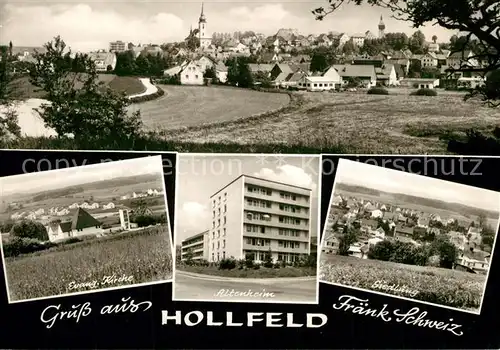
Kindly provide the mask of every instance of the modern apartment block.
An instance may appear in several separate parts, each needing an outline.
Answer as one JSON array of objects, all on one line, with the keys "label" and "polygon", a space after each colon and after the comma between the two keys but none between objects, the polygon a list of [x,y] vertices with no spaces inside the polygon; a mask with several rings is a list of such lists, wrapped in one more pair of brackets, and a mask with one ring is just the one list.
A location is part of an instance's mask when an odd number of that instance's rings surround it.
[{"label": "modern apartment block", "polygon": [[292,262],[304,255],[310,254],[311,232],[311,189],[286,184],[262,179],[246,175],[241,175],[224,187],[213,194],[210,198],[210,207],[212,211],[212,220],[208,238],[208,251],[209,261],[218,261],[222,259],[232,257],[238,259],[244,259],[248,253],[252,253],[255,261],[263,261],[270,251],[274,261],[281,261]]},{"label": "modern apartment block", "polygon": [[114,42],[110,42],[109,47],[109,51],[112,52],[123,52],[127,50],[127,44],[124,42],[120,41],[116,41]]},{"label": "modern apartment block", "polygon": [[181,260],[186,260],[188,252],[190,251],[192,255],[192,260],[208,260],[208,238],[209,230],[202,232],[192,236],[185,239],[181,242]]}]

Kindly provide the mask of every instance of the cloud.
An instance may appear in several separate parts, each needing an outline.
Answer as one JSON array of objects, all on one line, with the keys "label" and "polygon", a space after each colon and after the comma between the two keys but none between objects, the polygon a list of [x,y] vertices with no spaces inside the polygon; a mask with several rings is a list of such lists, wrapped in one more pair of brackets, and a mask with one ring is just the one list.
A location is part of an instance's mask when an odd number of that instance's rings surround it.
[{"label": "cloud", "polygon": [[[181,238],[196,234],[208,229],[207,223],[210,216],[207,206],[196,202],[185,202],[182,206],[178,213],[176,213],[178,225],[179,234],[177,237]],[[180,245],[180,242],[175,243]]]},{"label": "cloud", "polygon": [[99,49],[107,49],[110,41],[120,40],[137,43],[146,42],[161,43],[182,37],[185,32],[184,23],[182,19],[173,14],[161,12],[150,16],[128,16],[120,13],[111,8],[98,10],[87,4],[70,4],[47,6],[29,6],[8,4],[4,6],[3,16],[4,20],[2,36],[13,40],[15,45],[40,46],[59,34],[74,51],[87,51]]},{"label": "cloud", "polygon": [[317,185],[313,180],[311,175],[307,174],[303,169],[295,166],[289,165],[278,166],[276,171],[268,168],[263,168],[258,172],[254,173],[254,176],[263,178],[268,180],[280,182],[297,186],[308,188],[314,191]]}]

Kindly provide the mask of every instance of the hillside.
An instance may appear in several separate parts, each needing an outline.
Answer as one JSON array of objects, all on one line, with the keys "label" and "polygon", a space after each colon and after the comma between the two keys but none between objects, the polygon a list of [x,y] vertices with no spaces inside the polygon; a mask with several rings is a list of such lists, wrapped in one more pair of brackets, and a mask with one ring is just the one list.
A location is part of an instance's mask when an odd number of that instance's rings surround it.
[{"label": "hillside", "polygon": [[[134,77],[122,77],[110,74],[99,74],[99,80],[104,88],[108,87],[115,91],[124,93],[127,95],[133,95],[141,93],[145,91],[145,88],[138,78]],[[46,95],[46,92],[36,87],[30,82],[28,77],[23,77],[13,81],[11,86],[15,89],[16,93],[14,94],[16,98],[20,99],[39,98],[43,99]],[[77,82],[76,87],[78,88],[79,84]]]},{"label": "hillside", "polygon": [[[489,211],[474,207],[472,207],[458,203],[449,202],[433,199],[399,193],[385,192],[361,186],[351,185],[343,183],[336,183],[335,188],[336,191],[344,191],[380,197],[390,197],[393,200],[404,203],[410,203],[422,206],[439,209],[444,209],[453,212],[460,213],[465,215],[476,216],[484,215],[490,218],[498,219],[498,212],[493,211]],[[382,198],[381,201],[385,201]]]},{"label": "hillside", "polygon": [[23,197],[23,200],[27,200],[33,202],[40,202],[40,201],[53,199],[84,192],[117,188],[140,183],[146,184],[159,181],[160,179],[157,174],[144,174],[146,175],[124,177],[107,180],[92,182],[50,190],[26,194],[19,194],[9,196],[11,197],[16,197],[16,201],[19,201],[20,197]]}]

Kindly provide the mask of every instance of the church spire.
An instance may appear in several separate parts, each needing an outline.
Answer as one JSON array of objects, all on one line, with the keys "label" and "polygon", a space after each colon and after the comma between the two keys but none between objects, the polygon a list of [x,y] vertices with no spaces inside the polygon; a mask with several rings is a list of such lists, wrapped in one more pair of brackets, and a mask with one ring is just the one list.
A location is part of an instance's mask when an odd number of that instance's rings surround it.
[{"label": "church spire", "polygon": [[204,4],[202,1],[201,7],[201,11],[199,19],[199,23],[205,23],[206,21],[206,19],[204,13]]}]

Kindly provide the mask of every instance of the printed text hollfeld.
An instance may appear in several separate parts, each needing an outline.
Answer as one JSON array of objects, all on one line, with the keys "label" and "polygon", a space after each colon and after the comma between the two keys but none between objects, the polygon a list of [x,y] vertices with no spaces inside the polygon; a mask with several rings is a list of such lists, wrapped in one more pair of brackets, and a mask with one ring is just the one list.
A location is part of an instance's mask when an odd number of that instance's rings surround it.
[{"label": "printed text hollfeld", "polygon": [[215,317],[214,312],[210,311],[205,313],[201,311],[192,311],[184,314],[178,310],[173,314],[164,310],[162,313],[162,325],[172,324],[172,321],[175,325],[196,326],[203,326],[252,327],[258,323],[266,327],[305,328],[319,328],[323,326],[327,323],[328,318],[325,314],[317,313],[307,313],[301,317],[294,313],[260,312],[248,312],[245,316],[234,317],[233,312],[229,311],[225,313],[225,318],[221,317]]}]

